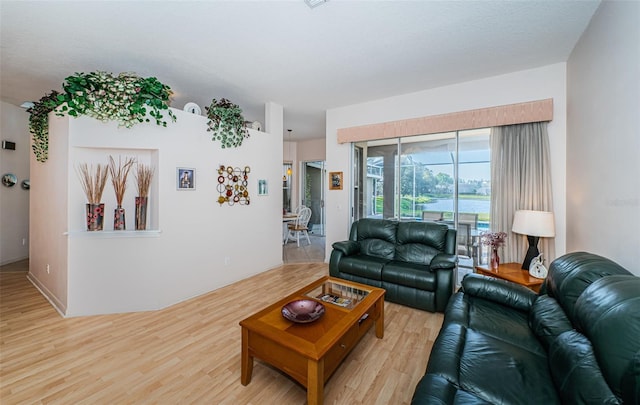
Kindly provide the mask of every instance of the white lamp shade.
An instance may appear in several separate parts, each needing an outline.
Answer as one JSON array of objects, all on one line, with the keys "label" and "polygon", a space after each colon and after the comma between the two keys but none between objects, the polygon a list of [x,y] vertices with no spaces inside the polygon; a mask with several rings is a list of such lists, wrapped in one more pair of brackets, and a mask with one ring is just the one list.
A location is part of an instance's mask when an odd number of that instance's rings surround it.
[{"label": "white lamp shade", "polygon": [[552,212],[527,210],[518,210],[515,214],[512,229],[513,232],[530,236],[545,237],[555,237],[555,229],[554,216]]}]

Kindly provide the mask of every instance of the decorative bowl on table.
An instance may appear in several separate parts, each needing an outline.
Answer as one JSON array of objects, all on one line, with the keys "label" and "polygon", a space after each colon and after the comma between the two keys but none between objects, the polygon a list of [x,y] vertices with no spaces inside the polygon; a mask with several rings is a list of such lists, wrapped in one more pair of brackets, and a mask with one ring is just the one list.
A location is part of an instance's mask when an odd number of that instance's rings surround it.
[{"label": "decorative bowl on table", "polygon": [[317,301],[306,299],[291,301],[282,308],[282,314],[284,318],[296,323],[309,323],[317,320],[325,313],[325,306]]}]

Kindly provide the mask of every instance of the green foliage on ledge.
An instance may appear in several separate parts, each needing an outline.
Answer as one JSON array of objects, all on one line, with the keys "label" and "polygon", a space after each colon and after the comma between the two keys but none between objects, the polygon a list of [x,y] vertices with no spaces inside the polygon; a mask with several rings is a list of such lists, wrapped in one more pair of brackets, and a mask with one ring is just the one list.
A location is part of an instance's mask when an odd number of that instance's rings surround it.
[{"label": "green foliage on ledge", "polygon": [[207,131],[213,132],[212,140],[220,140],[222,148],[240,147],[244,139],[249,137],[249,133],[245,126],[245,121],[240,107],[226,99],[223,98],[218,101],[214,98],[209,107],[206,107],[207,113],[207,117],[209,118]]},{"label": "green foliage on ledge", "polygon": [[169,109],[169,100],[172,93],[170,87],[163,84],[154,77],[142,78],[132,73],[122,73],[117,76],[106,72],[97,71],[89,73],[77,73],[66,78],[63,87],[64,93],[53,91],[43,97],[31,108],[26,111],[30,113],[29,128],[33,136],[33,150],[37,161],[43,162],[48,159],[48,113],[55,110],[57,115],[62,116],[67,115],[75,117],[86,115],[104,122],[109,121],[117,121],[119,125],[129,128],[138,123],[151,121],[147,117],[147,113],[155,120],[156,124],[166,127],[167,123],[164,118],[163,110],[167,111],[170,118],[175,121],[176,117]]}]

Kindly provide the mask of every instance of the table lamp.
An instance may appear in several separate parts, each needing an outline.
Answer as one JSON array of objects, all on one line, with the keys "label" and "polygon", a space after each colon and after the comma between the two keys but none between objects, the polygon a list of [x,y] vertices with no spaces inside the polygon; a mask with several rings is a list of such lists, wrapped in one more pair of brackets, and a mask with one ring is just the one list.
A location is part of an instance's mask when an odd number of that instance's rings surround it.
[{"label": "table lamp", "polygon": [[552,212],[527,210],[517,210],[515,214],[512,228],[512,232],[526,235],[528,240],[529,246],[524,260],[522,264],[522,269],[528,270],[531,262],[533,258],[539,255],[539,251],[537,245],[540,237],[555,237],[555,232],[554,217]]}]

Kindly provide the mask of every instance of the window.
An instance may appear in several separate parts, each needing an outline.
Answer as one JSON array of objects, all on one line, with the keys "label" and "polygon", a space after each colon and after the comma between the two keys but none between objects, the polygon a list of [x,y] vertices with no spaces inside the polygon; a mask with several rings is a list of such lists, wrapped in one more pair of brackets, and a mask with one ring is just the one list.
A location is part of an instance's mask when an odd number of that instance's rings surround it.
[{"label": "window", "polygon": [[469,258],[468,268],[486,259],[479,243],[479,233],[490,228],[490,198],[491,184],[489,128],[476,130],[462,131],[355,143],[354,167],[362,169],[354,175],[361,187],[354,189],[355,219],[366,217],[408,220],[440,221],[458,229],[459,258]]}]

